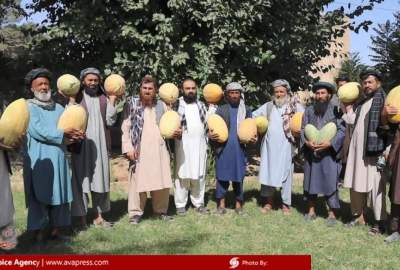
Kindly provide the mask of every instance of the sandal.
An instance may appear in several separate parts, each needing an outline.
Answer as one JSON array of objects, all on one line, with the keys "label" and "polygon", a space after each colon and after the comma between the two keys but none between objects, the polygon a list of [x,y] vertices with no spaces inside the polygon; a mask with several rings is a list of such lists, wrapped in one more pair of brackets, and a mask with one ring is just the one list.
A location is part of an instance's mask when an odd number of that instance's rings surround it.
[{"label": "sandal", "polygon": [[273,208],[272,205],[267,203],[264,207],[261,208],[261,212],[264,214],[266,214],[270,212],[271,212],[272,208]]},{"label": "sandal", "polygon": [[290,215],[291,212],[289,206],[285,205],[283,205],[282,208],[282,213],[285,215]]},{"label": "sandal", "polygon": [[11,250],[16,248],[17,244],[17,234],[14,227],[11,225],[7,226],[1,231],[0,249],[7,250],[5,251]]},{"label": "sandal", "polygon": [[103,219],[102,221],[98,223],[94,220],[93,223],[94,227],[97,228],[111,228],[115,225],[113,224],[115,223],[109,222]]}]

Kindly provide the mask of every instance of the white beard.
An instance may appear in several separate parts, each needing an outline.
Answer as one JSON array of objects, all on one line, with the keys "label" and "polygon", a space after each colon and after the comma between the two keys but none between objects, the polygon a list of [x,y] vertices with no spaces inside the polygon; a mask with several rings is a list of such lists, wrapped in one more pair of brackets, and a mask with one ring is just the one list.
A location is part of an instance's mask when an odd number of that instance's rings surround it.
[{"label": "white beard", "polygon": [[37,91],[34,91],[34,94],[35,98],[39,100],[40,101],[44,102],[48,102],[51,98],[51,91],[47,91],[46,93],[42,93]]}]

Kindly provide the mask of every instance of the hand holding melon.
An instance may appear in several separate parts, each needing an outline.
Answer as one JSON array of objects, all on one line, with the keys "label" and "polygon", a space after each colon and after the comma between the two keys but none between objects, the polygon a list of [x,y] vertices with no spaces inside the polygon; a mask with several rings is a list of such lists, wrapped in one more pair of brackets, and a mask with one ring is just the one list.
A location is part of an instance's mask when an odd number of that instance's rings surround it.
[{"label": "hand holding melon", "polygon": [[239,124],[238,135],[240,141],[245,144],[251,143],[255,143],[257,140],[257,125],[256,120],[251,118],[248,118],[244,120]]},{"label": "hand holding melon", "polygon": [[216,141],[220,143],[223,143],[227,141],[228,137],[228,129],[226,124],[222,117],[216,114],[212,114],[214,115],[210,115],[207,121],[209,132],[208,136],[211,140]]},{"label": "hand holding melon", "polygon": [[117,74],[111,74],[106,78],[104,82],[104,86],[105,90],[108,95],[108,96],[112,96],[119,97],[124,95],[125,94],[126,86],[125,79],[121,76]]},{"label": "hand holding melon", "polygon": [[67,140],[66,143],[68,144],[84,139],[84,132],[86,131],[87,123],[87,114],[85,109],[80,105],[69,105],[64,111],[59,118],[57,128],[64,130],[64,134]]},{"label": "hand holding melon", "polygon": [[75,97],[79,91],[81,82],[74,76],[70,74],[64,74],[57,79],[57,86],[58,92],[62,95],[66,97]]},{"label": "hand holding melon", "polygon": [[360,91],[361,87],[359,83],[355,82],[348,82],[341,86],[338,90],[338,97],[341,102],[346,103],[352,103],[358,98]]},{"label": "hand holding melon", "polygon": [[180,128],[180,118],[177,112],[170,110],[165,112],[162,116],[160,120],[159,126],[160,132],[163,137],[167,139],[171,139],[174,138],[174,134],[176,137],[176,133]]},{"label": "hand holding melon", "polygon": [[306,125],[304,130],[306,139],[314,143],[318,144],[331,141],[335,136],[337,132],[337,128],[335,123],[331,122],[330,122],[325,125],[319,130],[313,125],[312,124],[308,124]]}]

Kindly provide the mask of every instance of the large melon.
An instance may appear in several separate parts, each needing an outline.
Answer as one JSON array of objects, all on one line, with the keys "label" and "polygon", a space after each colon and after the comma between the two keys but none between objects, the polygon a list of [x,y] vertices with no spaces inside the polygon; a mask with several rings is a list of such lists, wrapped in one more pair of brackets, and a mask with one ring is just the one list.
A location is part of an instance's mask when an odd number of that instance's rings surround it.
[{"label": "large melon", "polygon": [[228,129],[226,124],[222,117],[216,114],[213,114],[209,116],[207,122],[208,128],[211,134],[218,134],[219,138],[218,142],[220,143],[224,143],[228,138]]},{"label": "large melon", "polygon": [[165,112],[162,116],[160,120],[159,126],[161,135],[165,138],[168,139],[174,138],[173,137],[174,132],[180,128],[180,118],[177,112],[170,110]]},{"label": "large melon", "polygon": [[292,117],[289,124],[292,134],[297,135],[300,133],[302,124],[303,112],[296,112]]},{"label": "large melon", "polygon": [[223,96],[223,92],[222,88],[218,85],[213,83],[208,83],[203,89],[203,95],[208,104],[216,104],[221,100]]},{"label": "large melon", "polygon": [[329,142],[334,138],[337,132],[337,128],[335,124],[333,122],[329,122],[331,123],[328,123],[323,127],[319,130],[314,126],[311,124],[307,124],[305,127],[305,131],[304,129],[306,139],[311,142],[318,144],[322,143]]},{"label": "large melon", "polygon": [[111,74],[111,75],[107,77],[104,83],[104,87],[107,94],[113,96],[121,96],[125,94],[126,86],[125,79],[121,76],[117,74]]},{"label": "large melon", "polygon": [[[397,86],[390,91],[386,98],[385,104],[388,105],[393,106],[397,108],[398,112],[400,112],[400,86]],[[389,122],[394,123],[400,123],[400,113],[397,114],[392,116],[389,116],[388,118]]]},{"label": "large melon", "polygon": [[259,116],[255,118],[257,129],[258,134],[262,135],[263,134],[267,131],[268,127],[268,119],[264,116]]},{"label": "large melon", "polygon": [[256,120],[251,118],[248,118],[244,120],[239,124],[238,135],[238,136],[241,142],[246,144],[250,142],[250,140],[257,137],[257,127]]},{"label": "large melon", "polygon": [[174,103],[177,99],[179,95],[179,90],[177,86],[175,84],[171,83],[165,83],[161,85],[159,89],[159,95],[160,97],[165,103],[170,104]]},{"label": "large melon", "polygon": [[76,96],[76,95],[79,91],[81,82],[74,76],[70,74],[65,74],[61,76],[60,76],[57,81],[57,88],[59,92],[65,96],[71,97]]},{"label": "large melon", "polygon": [[355,82],[348,82],[340,87],[338,90],[338,96],[339,100],[345,103],[349,103],[353,102],[358,98],[360,91],[361,87],[359,83]]},{"label": "large melon", "polygon": [[12,148],[16,144],[18,140],[22,135],[26,133],[28,127],[29,121],[29,111],[27,103],[24,99],[21,98],[9,104],[3,113],[0,120],[0,138],[3,145]]},{"label": "large melon", "polygon": [[314,143],[318,143],[319,139],[319,131],[315,126],[311,124],[307,124],[304,129],[304,134],[307,140]]},{"label": "large melon", "polygon": [[335,136],[337,132],[337,128],[335,123],[331,122],[329,123],[327,123],[324,127],[319,130],[319,143],[321,143],[330,142]]},{"label": "large melon", "polygon": [[68,128],[72,128],[83,131],[84,132],[86,131],[87,123],[87,113],[85,109],[80,105],[76,104],[77,105],[69,105],[64,111],[59,118],[57,127],[64,130]]}]

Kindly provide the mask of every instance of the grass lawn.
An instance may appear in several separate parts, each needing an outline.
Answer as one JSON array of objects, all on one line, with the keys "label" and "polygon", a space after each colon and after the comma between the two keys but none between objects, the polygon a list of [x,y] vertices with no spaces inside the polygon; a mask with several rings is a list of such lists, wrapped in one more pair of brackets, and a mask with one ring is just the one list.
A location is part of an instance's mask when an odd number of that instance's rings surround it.
[{"label": "grass lawn", "polygon": [[[195,213],[191,208],[186,216],[176,216],[173,221],[165,222],[154,219],[149,216],[150,209],[150,199],[147,208],[147,214],[142,222],[138,225],[132,225],[128,224],[127,207],[127,194],[115,187],[112,193],[112,213],[107,217],[111,220],[117,222],[112,229],[101,229],[92,227],[74,236],[72,242],[59,244],[50,243],[39,253],[66,254],[312,254],[313,269],[399,269],[400,244],[385,245],[383,236],[372,237],[367,234],[368,227],[360,227],[352,229],[345,228],[340,221],[336,227],[326,227],[325,218],[327,214],[323,201],[319,201],[319,219],[310,223],[303,221],[304,205],[301,194],[301,182],[295,181],[294,187],[292,212],[290,216],[284,216],[279,209],[267,215],[261,215],[258,203],[258,183],[254,179],[245,181],[245,216],[237,216],[232,209],[224,216],[214,215],[215,207],[213,182],[209,183],[206,199],[212,215],[203,216]],[[16,216],[17,230],[20,235],[18,248],[14,253],[36,253],[32,248],[31,235],[25,232],[27,211],[24,206],[24,194],[20,192],[14,192],[14,200],[16,208]],[[349,216],[349,194],[347,190],[341,189],[343,220],[348,222]],[[175,214],[173,199],[171,195],[170,200],[170,213]],[[230,206],[233,206],[233,194],[229,193]]]}]

